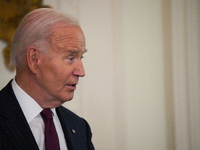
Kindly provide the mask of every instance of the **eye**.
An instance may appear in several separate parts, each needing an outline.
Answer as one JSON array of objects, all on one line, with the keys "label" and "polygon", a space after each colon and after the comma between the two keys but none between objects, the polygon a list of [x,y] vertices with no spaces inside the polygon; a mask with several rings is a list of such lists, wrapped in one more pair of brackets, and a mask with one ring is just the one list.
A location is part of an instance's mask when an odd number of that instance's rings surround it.
[{"label": "eye", "polygon": [[85,57],[83,56],[82,55],[80,59],[83,59]]},{"label": "eye", "polygon": [[73,58],[69,58],[70,61],[73,61],[75,59]]},{"label": "eye", "polygon": [[70,61],[72,61],[76,58],[74,56],[70,56],[66,58]]}]

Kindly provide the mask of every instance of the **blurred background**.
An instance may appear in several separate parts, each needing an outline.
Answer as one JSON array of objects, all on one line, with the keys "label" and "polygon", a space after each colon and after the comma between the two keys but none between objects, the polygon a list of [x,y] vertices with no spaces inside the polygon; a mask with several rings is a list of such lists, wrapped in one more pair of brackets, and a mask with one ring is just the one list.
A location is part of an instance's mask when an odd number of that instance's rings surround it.
[{"label": "blurred background", "polygon": [[[81,78],[73,100],[64,104],[64,106],[70,109],[88,121],[91,127],[93,134],[93,142],[97,150],[200,150],[200,59],[200,0],[56,0],[43,0],[43,5],[48,5],[61,12],[69,14],[78,19],[85,34],[88,52],[84,56],[83,61],[86,73],[85,77]],[[4,64],[4,56],[0,52],[0,90],[15,76],[15,71],[10,71]],[[6,45],[5,41],[0,40],[0,51],[4,49]]]}]

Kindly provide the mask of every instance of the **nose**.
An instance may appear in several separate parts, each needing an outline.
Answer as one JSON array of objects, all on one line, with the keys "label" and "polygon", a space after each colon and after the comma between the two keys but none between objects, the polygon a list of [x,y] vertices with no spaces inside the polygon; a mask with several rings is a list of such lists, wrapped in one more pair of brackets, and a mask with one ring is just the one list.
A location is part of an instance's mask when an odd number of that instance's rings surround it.
[{"label": "nose", "polygon": [[84,77],[85,76],[85,72],[82,61],[80,59],[76,64],[75,69],[73,73],[73,75],[80,77]]}]

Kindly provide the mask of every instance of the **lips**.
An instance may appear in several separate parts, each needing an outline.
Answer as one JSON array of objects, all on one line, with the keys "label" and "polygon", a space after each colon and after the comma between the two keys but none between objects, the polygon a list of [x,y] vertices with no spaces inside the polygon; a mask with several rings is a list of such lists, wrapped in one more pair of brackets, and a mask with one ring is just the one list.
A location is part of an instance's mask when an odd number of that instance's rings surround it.
[{"label": "lips", "polygon": [[78,84],[67,84],[66,86],[72,90],[75,90],[76,89],[76,85]]},{"label": "lips", "polygon": [[75,87],[76,87],[77,84],[73,84],[70,86]]}]

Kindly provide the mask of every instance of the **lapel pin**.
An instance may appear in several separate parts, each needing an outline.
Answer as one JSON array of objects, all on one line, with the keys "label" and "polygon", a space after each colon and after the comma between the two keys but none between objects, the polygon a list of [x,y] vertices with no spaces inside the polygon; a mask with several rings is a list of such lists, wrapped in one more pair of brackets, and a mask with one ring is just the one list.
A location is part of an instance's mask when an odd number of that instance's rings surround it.
[{"label": "lapel pin", "polygon": [[72,128],[72,133],[76,133],[77,132],[73,129]]}]

